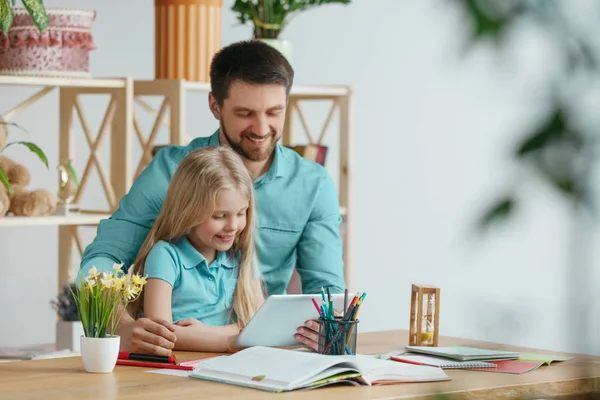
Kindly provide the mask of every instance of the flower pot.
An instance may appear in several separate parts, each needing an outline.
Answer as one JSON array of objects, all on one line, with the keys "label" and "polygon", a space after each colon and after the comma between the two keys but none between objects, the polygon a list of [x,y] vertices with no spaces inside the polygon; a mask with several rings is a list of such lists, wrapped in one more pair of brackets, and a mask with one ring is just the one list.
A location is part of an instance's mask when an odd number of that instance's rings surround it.
[{"label": "flower pot", "polygon": [[57,350],[69,349],[74,352],[80,352],[80,344],[81,342],[80,337],[84,335],[83,325],[82,325],[81,321],[65,321],[61,320],[57,322],[56,329],[56,336]]},{"label": "flower pot", "polygon": [[215,53],[222,48],[222,0],[155,0],[155,79],[184,79],[190,81],[210,82],[210,63]]},{"label": "flower pot", "polygon": [[51,76],[70,77],[89,77],[89,51],[95,49],[91,31],[96,15],[95,11],[76,10],[56,8],[47,8],[48,22],[48,28],[44,33],[40,33],[32,18],[24,8],[15,8],[13,22],[7,36],[0,31],[0,74],[7,75]]},{"label": "flower pot", "polygon": [[116,364],[120,347],[120,337],[116,335],[103,338],[98,338],[81,336],[81,356],[85,372],[98,373],[109,373],[113,371]]},{"label": "flower pot", "polygon": [[292,63],[292,49],[293,51],[292,43],[286,40],[280,39],[270,39],[266,38],[264,39],[256,39],[266,43],[277,49],[279,51],[284,55],[290,64]]}]

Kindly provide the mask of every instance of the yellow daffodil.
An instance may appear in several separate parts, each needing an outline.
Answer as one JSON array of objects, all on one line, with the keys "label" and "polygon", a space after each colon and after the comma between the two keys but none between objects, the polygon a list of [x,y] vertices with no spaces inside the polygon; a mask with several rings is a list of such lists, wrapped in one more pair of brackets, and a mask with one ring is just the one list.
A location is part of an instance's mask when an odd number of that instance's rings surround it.
[{"label": "yellow daffodil", "polygon": [[87,278],[85,284],[88,289],[91,289],[95,287],[96,283],[96,279],[91,278]]},{"label": "yellow daffodil", "polygon": [[145,277],[141,277],[138,275],[133,275],[131,278],[132,281],[135,285],[142,286],[146,284],[146,279]]},{"label": "yellow daffodil", "polygon": [[79,278],[79,291],[73,294],[86,337],[103,337],[114,332],[122,315],[123,308],[140,296],[146,283],[146,278],[139,275],[128,276],[123,270],[123,264],[114,263],[112,271],[99,272],[95,265],[90,269],[87,276]]},{"label": "yellow daffodil", "polygon": [[123,265],[123,263],[119,264],[115,264],[117,263],[113,264],[113,270],[115,270],[115,275],[120,272],[121,273],[123,273],[122,269]]},{"label": "yellow daffodil", "polygon": [[113,280],[111,279],[107,279],[101,278],[100,280],[102,287],[102,289],[110,289],[113,285]]},{"label": "yellow daffodil", "polygon": [[123,284],[122,280],[118,278],[114,278],[112,282],[113,288],[116,292],[121,292],[123,289]]},{"label": "yellow daffodil", "polygon": [[129,300],[131,300],[135,298],[136,296],[136,290],[135,286],[131,285],[128,285],[126,288],[124,293],[126,298]]},{"label": "yellow daffodil", "polygon": [[92,266],[88,273],[88,278],[91,279],[97,279],[99,275],[99,273],[96,267],[94,266]]}]

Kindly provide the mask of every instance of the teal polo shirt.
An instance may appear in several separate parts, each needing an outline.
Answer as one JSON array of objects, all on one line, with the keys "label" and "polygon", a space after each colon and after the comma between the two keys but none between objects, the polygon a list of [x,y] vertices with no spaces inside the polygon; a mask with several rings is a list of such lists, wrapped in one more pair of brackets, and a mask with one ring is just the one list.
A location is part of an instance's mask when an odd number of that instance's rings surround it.
[{"label": "teal polo shirt", "polygon": [[172,242],[158,241],[148,254],[144,267],[144,274],[151,278],[160,279],[172,285],[172,297],[171,304],[173,323],[186,318],[195,318],[207,325],[218,326],[226,325],[232,322],[233,299],[239,274],[239,266],[236,259],[225,252],[218,252],[215,260],[209,266],[203,255],[194,248],[186,237]]},{"label": "teal polo shirt", "polygon": [[[268,294],[284,294],[295,267],[300,275],[303,293],[320,293],[321,287],[329,287],[332,292],[343,292],[345,285],[343,270],[343,252],[340,230],[341,217],[339,201],[335,184],[325,168],[313,161],[302,158],[297,152],[278,143],[275,148],[274,160],[267,172],[254,181],[256,197],[257,221],[255,240],[260,267]],[[160,150],[135,181],[127,194],[120,199],[118,209],[107,219],[100,222],[93,242],[86,248],[82,256],[81,269],[85,274],[94,264],[99,271],[110,271],[114,262],[130,266],[163,204],[170,180],[182,159],[193,150],[208,146],[220,146],[217,130],[212,136],[195,138],[187,145],[170,145]]]}]

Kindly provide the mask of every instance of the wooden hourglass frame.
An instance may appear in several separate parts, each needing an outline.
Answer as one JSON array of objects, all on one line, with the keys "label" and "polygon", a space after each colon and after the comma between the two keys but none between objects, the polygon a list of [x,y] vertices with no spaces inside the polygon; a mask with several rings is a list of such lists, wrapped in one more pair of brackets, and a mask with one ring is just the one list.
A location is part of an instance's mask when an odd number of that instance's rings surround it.
[{"label": "wooden hourglass frame", "polygon": [[438,346],[439,308],[440,289],[436,287],[428,285],[413,284],[411,292],[411,303],[409,333],[409,345],[414,346]]}]

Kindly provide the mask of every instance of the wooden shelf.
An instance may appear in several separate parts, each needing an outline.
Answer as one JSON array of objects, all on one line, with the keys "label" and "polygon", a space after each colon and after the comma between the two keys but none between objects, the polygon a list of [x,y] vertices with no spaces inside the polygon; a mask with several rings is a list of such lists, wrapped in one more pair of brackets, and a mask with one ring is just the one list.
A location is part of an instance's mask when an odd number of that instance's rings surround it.
[{"label": "wooden shelf", "polygon": [[[175,86],[181,84],[182,89],[189,91],[210,92],[210,83],[206,82],[199,82],[172,80],[136,80],[134,83],[136,87],[135,90],[137,94],[151,94],[158,91],[171,90]],[[312,98],[319,97],[329,98],[343,96],[347,96],[351,92],[349,88],[345,86],[327,85],[318,85],[310,86],[294,85],[291,90],[291,96],[303,97],[307,96]]]},{"label": "wooden shelf", "polygon": [[8,215],[0,218],[0,228],[5,227],[18,227],[41,226],[56,226],[79,225],[97,225],[102,220],[110,217],[110,214],[89,214],[83,213],[78,215],[64,216],[25,217]]},{"label": "wooden shelf", "polygon": [[66,77],[37,77],[27,76],[5,75],[0,75],[0,85],[39,86],[69,87],[80,88],[123,88],[127,85],[128,78],[88,78],[84,77],[80,78]]}]

